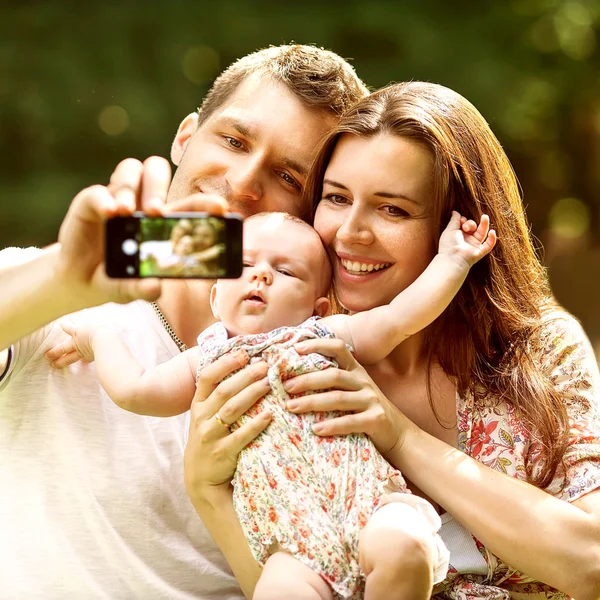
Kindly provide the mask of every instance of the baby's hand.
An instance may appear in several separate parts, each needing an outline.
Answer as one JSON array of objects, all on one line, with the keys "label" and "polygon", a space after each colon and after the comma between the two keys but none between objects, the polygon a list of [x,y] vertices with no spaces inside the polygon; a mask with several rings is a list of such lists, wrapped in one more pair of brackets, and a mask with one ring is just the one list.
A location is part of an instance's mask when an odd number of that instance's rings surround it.
[{"label": "baby's hand", "polygon": [[62,329],[70,336],[67,340],[56,345],[45,353],[45,358],[51,361],[53,367],[58,368],[63,368],[79,361],[88,363],[94,361],[94,352],[92,346],[92,341],[93,335],[98,328],[91,326],[76,326],[66,321],[60,322]]},{"label": "baby's hand", "polygon": [[458,262],[464,261],[468,269],[486,255],[494,248],[497,238],[495,230],[489,228],[489,215],[482,215],[479,225],[474,221],[461,216],[458,212],[453,211],[450,221],[440,238],[439,247],[439,253],[447,255]]}]

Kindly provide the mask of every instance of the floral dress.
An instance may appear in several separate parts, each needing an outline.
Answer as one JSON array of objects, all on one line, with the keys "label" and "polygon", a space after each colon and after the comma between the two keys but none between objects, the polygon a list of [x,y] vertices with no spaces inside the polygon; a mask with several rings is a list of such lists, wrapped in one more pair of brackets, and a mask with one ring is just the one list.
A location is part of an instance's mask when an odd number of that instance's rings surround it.
[{"label": "floral dress", "polygon": [[273,422],[240,455],[233,483],[233,499],[235,509],[254,557],[263,564],[273,551],[285,550],[317,572],[331,587],[336,598],[361,599],[364,593],[364,579],[358,563],[358,535],[386,494],[393,492],[409,493],[400,472],[391,467],[377,451],[368,437],[361,434],[333,437],[318,437],[312,431],[312,424],[341,413],[320,413],[296,415],[286,410],[285,403],[290,397],[283,388],[282,382],[295,375],[336,366],[333,361],[318,354],[298,355],[292,346],[305,339],[334,337],[333,333],[314,317],[297,327],[282,327],[266,334],[244,335],[228,339],[223,323],[215,323],[198,338],[201,355],[198,371],[224,354],[239,348],[245,349],[253,362],[264,360],[270,365],[268,375],[272,390],[232,427],[232,431],[267,407],[273,414]]},{"label": "floral dress", "polygon": [[[565,401],[570,420],[570,443],[565,456],[565,469],[559,468],[554,479],[545,491],[558,498],[571,502],[600,487],[600,418],[599,411],[600,377],[593,351],[583,331],[575,319],[563,313],[553,313],[547,317],[537,350],[539,367],[551,380]],[[469,392],[457,400],[459,449],[487,466],[525,481],[526,469],[530,462],[535,469],[535,460],[539,453],[512,404],[490,396],[474,401],[473,393]],[[567,595],[514,569],[494,555],[478,540],[474,539],[488,566],[488,576],[459,573],[452,566],[452,555],[446,580],[434,588],[434,599],[469,600],[507,600],[513,598],[528,600],[541,599],[566,600]],[[561,491],[561,485],[566,474],[566,485]]]}]

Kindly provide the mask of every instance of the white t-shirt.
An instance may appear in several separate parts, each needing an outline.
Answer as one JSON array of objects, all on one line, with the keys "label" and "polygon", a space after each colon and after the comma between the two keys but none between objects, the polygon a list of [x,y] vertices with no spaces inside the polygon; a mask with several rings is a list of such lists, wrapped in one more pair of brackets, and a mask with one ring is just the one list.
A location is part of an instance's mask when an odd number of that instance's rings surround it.
[{"label": "white t-shirt", "polygon": [[[94,364],[77,363],[65,369],[53,369],[43,354],[65,336],[57,322],[51,324],[14,344],[8,370],[0,382],[0,599],[57,600],[204,599],[241,600],[242,594],[223,557],[191,505],[184,487],[182,461],[187,427],[185,415],[169,418],[145,417],[126,412],[112,403],[98,382]],[[71,317],[105,323],[117,331],[146,368],[167,361],[179,352],[148,303],[139,301],[124,305],[109,304],[77,313]],[[0,266],[6,264],[9,253],[1,251]]]}]

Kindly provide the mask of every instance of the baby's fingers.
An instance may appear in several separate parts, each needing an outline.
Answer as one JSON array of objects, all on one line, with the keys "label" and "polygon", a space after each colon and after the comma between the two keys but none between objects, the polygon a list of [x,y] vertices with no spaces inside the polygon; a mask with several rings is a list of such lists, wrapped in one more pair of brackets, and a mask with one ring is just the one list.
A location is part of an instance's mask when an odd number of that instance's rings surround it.
[{"label": "baby's fingers", "polygon": [[481,246],[481,256],[487,255],[494,247],[497,241],[497,236],[495,230],[491,229],[488,234],[486,239]]},{"label": "baby's fingers", "polygon": [[53,361],[63,356],[72,352],[76,351],[76,347],[72,338],[69,339],[61,343],[56,345],[45,353],[45,358],[51,361]]},{"label": "baby's fingers", "polygon": [[[479,242],[483,243],[488,235],[490,223],[488,215],[484,214],[481,218],[480,223],[472,233],[472,234]],[[467,224],[472,222],[474,226],[475,225],[474,221],[468,221]]]},{"label": "baby's fingers", "polygon": [[52,362],[52,366],[55,368],[63,368],[75,363],[82,359],[82,355],[77,351],[72,352],[68,353],[61,356]]}]

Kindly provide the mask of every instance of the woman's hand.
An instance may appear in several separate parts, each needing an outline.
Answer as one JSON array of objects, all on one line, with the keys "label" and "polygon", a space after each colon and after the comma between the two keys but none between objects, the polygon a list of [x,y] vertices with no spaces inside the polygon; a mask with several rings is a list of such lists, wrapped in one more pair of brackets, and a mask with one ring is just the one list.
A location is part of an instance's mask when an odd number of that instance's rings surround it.
[{"label": "woman's hand", "polygon": [[213,502],[213,494],[225,490],[229,493],[229,484],[235,472],[239,453],[271,422],[271,413],[264,411],[234,431],[228,430],[231,425],[270,390],[266,375],[268,366],[263,362],[250,365],[223,382],[225,377],[248,363],[249,358],[246,352],[240,351],[223,357],[203,369],[198,379],[196,391],[191,404],[189,437],[184,456],[184,478],[188,494],[194,505],[203,501]]},{"label": "woman's hand", "polygon": [[292,399],[288,404],[288,409],[295,413],[330,411],[343,411],[351,413],[342,416],[323,421],[315,425],[313,430],[319,436],[342,435],[352,433],[364,433],[369,436],[379,451],[384,455],[402,446],[408,427],[417,427],[395,407],[383,394],[375,384],[365,370],[354,358],[341,339],[315,339],[298,343],[295,348],[299,354],[317,353],[333,358],[340,366],[297,376],[286,381],[284,387],[288,393],[293,394],[318,390],[327,390],[313,394]]}]

